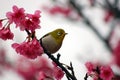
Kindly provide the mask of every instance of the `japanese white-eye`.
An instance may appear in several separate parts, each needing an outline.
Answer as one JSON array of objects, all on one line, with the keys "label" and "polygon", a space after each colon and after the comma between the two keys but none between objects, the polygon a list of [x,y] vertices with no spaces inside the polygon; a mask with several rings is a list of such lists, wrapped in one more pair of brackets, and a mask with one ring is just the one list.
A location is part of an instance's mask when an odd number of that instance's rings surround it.
[{"label": "japanese white-eye", "polygon": [[45,50],[51,53],[55,53],[56,52],[60,49],[64,38],[67,33],[64,33],[66,32],[62,29],[57,29],[53,31],[48,33],[41,38],[40,40],[42,47],[43,45],[44,50]]}]

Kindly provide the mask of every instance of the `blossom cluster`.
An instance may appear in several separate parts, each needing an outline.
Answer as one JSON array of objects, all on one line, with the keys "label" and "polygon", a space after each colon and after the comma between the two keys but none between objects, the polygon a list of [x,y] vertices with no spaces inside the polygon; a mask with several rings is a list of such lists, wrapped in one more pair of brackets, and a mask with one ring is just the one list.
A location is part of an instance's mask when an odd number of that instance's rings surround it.
[{"label": "blossom cluster", "polygon": [[15,68],[18,73],[19,74],[26,80],[34,80],[32,79],[37,80],[61,80],[61,79],[64,75],[64,73],[58,66],[54,64],[48,59],[43,55],[44,56],[41,56],[39,57],[34,60],[32,60],[32,61],[24,57],[19,58],[19,59],[16,63],[16,64]]},{"label": "blossom cluster", "polygon": [[20,44],[16,43],[12,44],[12,46],[16,51],[16,52],[29,58],[34,59],[38,56],[41,56],[43,52],[43,49],[40,44],[35,37],[33,40],[21,43]]},{"label": "blossom cluster", "polygon": [[[19,27],[21,31],[26,30],[33,32],[37,29],[41,28],[40,27],[39,22],[40,24],[40,18],[39,20],[40,16],[40,11],[38,10],[36,10],[34,14],[25,13],[25,12],[24,8],[18,8],[17,6],[13,6],[13,12],[7,12],[6,15],[7,18],[5,19],[1,19],[0,22],[0,38],[4,39],[2,40],[13,39],[14,35],[11,31],[10,28],[12,26],[10,26],[13,22],[17,28],[18,27]],[[8,20],[6,24],[4,25],[3,26],[3,21],[6,21],[4,20]]]},{"label": "blossom cluster", "polygon": [[[27,40],[21,43],[13,43],[12,46],[16,51],[18,53],[29,58],[34,59],[38,56],[39,56],[43,53],[43,49],[39,42],[38,41],[35,35],[35,30],[40,28],[40,19],[38,18],[42,17],[40,15],[40,11],[38,10],[35,11],[34,14],[25,13],[25,12],[24,8],[18,8],[15,4],[12,9],[13,9],[13,12],[10,11],[6,13],[6,17],[8,18],[2,19],[0,21],[0,38],[4,40],[11,39],[15,38],[14,37],[14,35],[10,28],[11,26],[11,24],[15,24],[16,28],[20,27],[18,28],[22,31],[26,31],[28,35],[27,38]],[[7,21],[5,25],[3,25],[3,21]]]},{"label": "blossom cluster", "polygon": [[57,80],[61,80],[63,78],[64,74],[64,73],[61,68],[58,67],[57,64],[56,64],[50,60],[48,59],[46,55],[43,55],[35,59],[32,59],[32,60],[22,56],[19,56],[16,60],[15,59],[13,63],[13,61],[9,61],[9,58],[8,60],[7,55],[5,51],[7,49],[2,48],[4,49],[0,49],[0,76],[3,75],[4,72],[2,71],[7,70],[5,71],[11,70],[15,72],[15,73],[21,77],[22,77],[23,80],[54,80],[52,79]]},{"label": "blossom cluster", "polygon": [[32,31],[36,31],[34,30],[40,28],[40,24],[39,26],[40,20],[39,21],[40,15],[40,11],[38,10],[36,10],[34,14],[25,13],[25,12],[24,8],[18,8],[17,6],[13,6],[13,12],[7,12],[6,15],[8,19],[10,24],[14,22],[17,28],[18,26],[20,29],[21,30],[27,30],[25,29]]},{"label": "blossom cluster", "polygon": [[64,7],[59,5],[55,5],[51,7],[49,6],[43,6],[44,10],[48,12],[49,14],[54,15],[60,15],[66,18],[73,20],[79,20],[80,18],[80,16],[71,8],[73,7],[68,6],[64,6]]},{"label": "blossom cluster", "polygon": [[88,61],[85,65],[87,69],[88,70],[87,75],[92,77],[94,80],[112,80],[112,79],[114,76],[113,72],[109,65],[104,65],[96,64],[89,62]]}]

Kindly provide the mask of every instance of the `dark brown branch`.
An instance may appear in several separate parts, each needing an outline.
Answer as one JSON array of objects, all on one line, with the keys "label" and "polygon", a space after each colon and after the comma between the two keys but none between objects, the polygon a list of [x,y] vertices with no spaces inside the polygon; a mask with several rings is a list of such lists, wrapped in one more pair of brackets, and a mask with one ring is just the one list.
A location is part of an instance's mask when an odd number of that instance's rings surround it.
[{"label": "dark brown branch", "polygon": [[26,28],[25,30],[29,36],[31,34]]},{"label": "dark brown branch", "polygon": [[73,76],[75,77],[74,69],[71,61],[70,63],[71,71]]},{"label": "dark brown branch", "polygon": [[88,77],[87,72],[84,78],[84,80],[87,80]]},{"label": "dark brown branch", "polygon": [[61,56],[58,52],[57,57],[58,62],[60,60],[60,56]]},{"label": "dark brown branch", "polygon": [[49,55],[49,58],[55,62],[66,74],[68,76],[73,80],[77,80],[74,76],[70,74],[68,70],[56,59],[53,55],[50,55],[52,54],[46,51],[45,52],[45,53],[48,57]]},{"label": "dark brown branch", "polygon": [[70,80],[72,79],[68,78],[70,77],[66,75],[67,79]]}]

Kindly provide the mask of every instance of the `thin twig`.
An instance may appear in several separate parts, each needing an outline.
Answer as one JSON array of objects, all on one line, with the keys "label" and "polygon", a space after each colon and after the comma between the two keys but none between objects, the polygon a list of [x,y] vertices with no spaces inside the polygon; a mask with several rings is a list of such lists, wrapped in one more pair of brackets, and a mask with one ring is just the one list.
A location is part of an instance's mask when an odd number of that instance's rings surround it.
[{"label": "thin twig", "polygon": [[75,77],[74,69],[72,65],[72,62],[70,62],[71,70],[73,76]]},{"label": "thin twig", "polygon": [[61,56],[58,52],[57,57],[58,62],[60,60],[60,56]]},{"label": "thin twig", "polygon": [[26,28],[25,30],[29,36],[31,34]]},{"label": "thin twig", "polygon": [[67,79],[70,80],[71,80],[69,76],[66,75]]},{"label": "thin twig", "polygon": [[63,70],[66,74],[68,76],[73,80],[78,80],[73,76],[69,73],[69,72],[57,59],[52,55],[50,54],[52,53],[50,53],[46,51],[45,50],[45,55],[46,53],[49,57],[51,59]]},{"label": "thin twig", "polygon": [[87,72],[84,78],[84,80],[87,80],[88,77]]}]

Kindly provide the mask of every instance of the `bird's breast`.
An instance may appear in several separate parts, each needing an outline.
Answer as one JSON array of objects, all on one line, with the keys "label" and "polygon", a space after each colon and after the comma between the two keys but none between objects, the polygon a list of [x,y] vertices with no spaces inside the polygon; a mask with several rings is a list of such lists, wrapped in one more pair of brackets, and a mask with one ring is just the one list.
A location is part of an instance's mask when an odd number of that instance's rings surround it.
[{"label": "bird's breast", "polygon": [[46,50],[51,53],[55,53],[56,52],[60,49],[61,45],[62,44],[58,44],[54,38],[50,35],[43,37],[42,40],[42,44],[45,49]]}]

